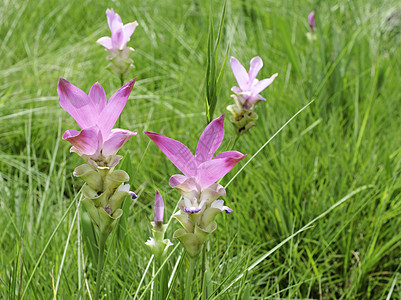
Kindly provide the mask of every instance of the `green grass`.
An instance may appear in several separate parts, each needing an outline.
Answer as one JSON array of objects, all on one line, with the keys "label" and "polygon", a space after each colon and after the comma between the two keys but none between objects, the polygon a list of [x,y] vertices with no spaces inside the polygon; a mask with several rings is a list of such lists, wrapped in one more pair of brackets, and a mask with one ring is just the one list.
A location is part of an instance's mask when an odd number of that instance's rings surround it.
[{"label": "green grass", "polygon": [[[222,65],[227,50],[247,66],[253,56],[260,55],[265,64],[258,77],[265,78],[278,71],[280,77],[262,94],[269,100],[257,106],[258,125],[236,143],[235,149],[249,156],[222,180],[224,186],[280,127],[311,100],[315,100],[268,143],[228,186],[225,200],[235,211],[231,215],[218,217],[218,228],[208,241],[208,252],[213,299],[269,299],[273,298],[356,299],[401,299],[400,257],[401,243],[401,129],[400,107],[401,99],[401,6],[397,0],[380,1],[376,0],[296,1],[230,0],[227,4],[219,51],[218,65]],[[3,298],[10,299],[88,299],[88,288],[93,296],[96,261],[86,243],[87,220],[83,210],[77,207],[82,180],[72,177],[72,171],[81,161],[77,155],[68,153],[69,144],[60,138],[65,129],[78,128],[72,118],[59,107],[56,89],[59,76],[63,77],[88,92],[93,83],[100,81],[109,97],[119,86],[119,80],[105,70],[107,53],[94,41],[109,34],[104,10],[112,5],[125,22],[137,20],[140,25],[129,43],[136,50],[133,55],[135,67],[130,76],[138,78],[122,116],[122,127],[140,132],[120,151],[127,159],[121,166],[130,173],[132,187],[141,197],[126,204],[122,225],[108,241],[103,291],[106,299],[131,299],[133,294],[148,300],[152,274],[149,251],[144,244],[149,235],[155,188],[160,190],[167,205],[168,217],[173,213],[179,194],[168,186],[168,177],[179,172],[142,132],[149,129],[179,140],[194,150],[199,136],[205,126],[205,79],[208,49],[209,1],[130,1],[112,2],[87,0],[57,1],[5,1],[0,2],[0,224],[0,288]],[[168,262],[171,271],[177,264],[171,299],[183,299],[186,261],[178,241],[173,241],[177,245]],[[222,76],[215,117],[225,112],[225,107],[231,103],[230,88],[236,84],[228,64]],[[307,16],[314,8],[317,19],[317,40],[310,42],[305,35],[308,31]],[[232,145],[235,133],[226,119],[226,133],[221,152]],[[215,0],[213,14],[215,29],[219,23],[222,3]],[[169,239],[177,226],[173,220],[167,232]],[[194,288],[200,286],[200,275],[198,271]]]}]

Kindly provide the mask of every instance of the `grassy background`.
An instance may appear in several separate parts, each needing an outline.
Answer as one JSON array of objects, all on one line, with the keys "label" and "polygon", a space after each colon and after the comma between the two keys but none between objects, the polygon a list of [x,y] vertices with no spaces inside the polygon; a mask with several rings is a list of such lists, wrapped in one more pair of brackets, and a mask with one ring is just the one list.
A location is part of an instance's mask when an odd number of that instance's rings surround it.
[{"label": "grassy background", "polygon": [[[401,167],[400,105],[401,101],[401,7],[397,0],[277,1],[250,0],[238,1],[227,1],[220,57],[224,56],[226,49],[246,66],[253,56],[260,55],[265,64],[258,77],[265,78],[278,71],[280,77],[262,94],[269,100],[257,106],[258,126],[237,142],[236,149],[251,156],[293,115],[312,99],[316,100],[280,133],[228,186],[226,201],[235,213],[218,218],[219,227],[211,237],[208,250],[213,284],[218,299],[244,299],[249,295],[252,299],[287,298],[340,299],[401,299],[400,257]],[[72,118],[60,108],[56,91],[58,77],[63,77],[88,92],[93,82],[100,81],[109,97],[119,86],[119,81],[106,71],[106,51],[94,42],[101,36],[109,35],[105,13],[106,8],[113,7],[125,23],[136,20],[140,23],[129,45],[135,48],[135,68],[130,76],[138,78],[122,116],[122,127],[141,133],[130,140],[121,152],[127,159],[122,166],[131,174],[131,184],[140,196],[137,201],[126,203],[123,225],[108,244],[107,265],[104,274],[104,295],[109,299],[128,299],[135,293],[147,300],[150,294],[144,291],[151,279],[151,267],[145,275],[150,255],[144,243],[150,234],[151,207],[156,187],[162,192],[170,217],[180,194],[168,186],[168,178],[178,171],[141,131],[151,130],[179,140],[193,149],[205,125],[204,104],[204,83],[207,55],[208,1],[101,1],[87,0],[55,1],[5,1],[0,2],[0,227],[0,290],[6,299],[69,299],[88,298],[88,288],[93,289],[96,264],[87,251],[81,224],[86,217],[76,204],[83,181],[72,177],[73,168],[82,162],[78,156],[68,152],[69,144],[60,138],[65,129],[78,128]],[[229,89],[236,84],[229,66],[225,70],[215,116],[220,115],[231,102]],[[172,299],[181,299],[186,262],[179,246],[170,259],[171,266],[180,261]],[[317,20],[317,39],[311,43],[306,36],[308,31],[307,14],[315,9]],[[322,217],[269,255],[269,251],[318,216]],[[230,147],[234,132],[226,119],[226,136],[220,151]],[[220,1],[216,1],[213,14],[216,24],[221,8]],[[241,167],[237,167],[221,181],[226,184]],[[169,238],[178,226],[173,223],[168,232]],[[348,195],[343,204],[329,208]],[[247,268],[257,261],[256,265],[247,273]]]}]

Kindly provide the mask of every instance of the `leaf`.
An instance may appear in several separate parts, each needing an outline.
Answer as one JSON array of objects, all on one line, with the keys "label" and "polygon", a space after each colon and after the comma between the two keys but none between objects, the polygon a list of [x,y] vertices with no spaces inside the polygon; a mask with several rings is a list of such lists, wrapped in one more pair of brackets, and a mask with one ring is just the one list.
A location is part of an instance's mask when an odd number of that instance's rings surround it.
[{"label": "leaf", "polygon": [[209,17],[208,47],[207,60],[207,66],[205,78],[205,98],[207,123],[210,123],[213,119],[214,112],[217,104],[219,91],[221,87],[221,83],[222,73],[225,67],[227,61],[229,46],[227,49],[225,59],[222,66],[219,71],[217,71],[218,57],[218,53],[220,45],[226,9],[226,2],[224,3],[220,19],[219,27],[216,39],[214,39],[214,28],[213,24],[212,11],[212,1],[210,2]]}]

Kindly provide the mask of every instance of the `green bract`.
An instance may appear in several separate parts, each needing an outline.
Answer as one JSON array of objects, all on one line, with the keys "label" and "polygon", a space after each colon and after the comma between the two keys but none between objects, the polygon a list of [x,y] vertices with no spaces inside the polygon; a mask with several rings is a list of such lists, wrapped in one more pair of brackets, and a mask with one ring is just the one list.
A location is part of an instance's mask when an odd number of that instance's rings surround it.
[{"label": "green bract", "polygon": [[103,234],[109,234],[112,230],[118,218],[120,218],[122,214],[120,207],[125,197],[130,195],[129,191],[130,185],[123,183],[129,180],[129,176],[125,171],[109,169],[98,169],[90,165],[85,164],[77,167],[74,171],[74,175],[83,179],[88,184],[82,188],[82,192],[85,198],[81,201],[90,216],[93,223],[98,230]]}]

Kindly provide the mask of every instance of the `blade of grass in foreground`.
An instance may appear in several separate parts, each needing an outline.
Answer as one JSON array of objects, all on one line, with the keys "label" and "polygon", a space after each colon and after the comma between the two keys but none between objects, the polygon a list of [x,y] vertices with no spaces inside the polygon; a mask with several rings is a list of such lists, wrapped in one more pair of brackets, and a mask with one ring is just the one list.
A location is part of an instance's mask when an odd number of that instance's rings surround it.
[{"label": "blade of grass in foreground", "polygon": [[221,35],[225,16],[226,8],[226,1],[224,4],[222,10],[218,32],[216,39],[214,41],[214,32],[212,8],[212,1],[210,1],[209,18],[208,48],[207,57],[207,66],[205,84],[206,109],[206,113],[207,123],[210,123],[213,119],[214,110],[215,110],[218,99],[219,89],[221,85],[221,75],[225,67],[227,61],[228,55],[228,50],[227,48],[225,59],[223,64],[219,72],[217,71],[218,53],[221,40]]},{"label": "blade of grass in foreground", "polygon": [[292,116],[283,126],[272,135],[270,139],[268,139],[248,161],[243,165],[240,169],[230,180],[225,186],[226,189],[231,183],[254,158],[274,139],[292,120],[304,110],[311,104],[315,101],[313,100],[312,100],[308,103]]},{"label": "blade of grass in foreground", "polygon": [[74,198],[71,202],[67,209],[49,238],[49,239],[41,253],[33,270],[30,276],[23,292],[22,295],[21,299],[23,299],[27,291],[35,273],[47,249],[55,235],[61,225],[73,206],[76,202],[76,198],[80,195],[82,188],[81,189]]},{"label": "blade of grass in foreground", "polygon": [[154,281],[154,280],[158,275],[161,271],[164,266],[168,263],[168,261],[178,248],[179,246],[179,244],[177,244],[171,251],[170,253],[165,259],[159,268],[155,273],[151,280],[148,284],[143,292],[141,297],[138,299],[144,299],[146,293],[149,289]]},{"label": "blade of grass in foreground", "polygon": [[[345,202],[358,193],[368,188],[373,187],[365,185],[355,190],[348,194],[321,214],[312,220],[296,232],[285,239],[273,248],[266,253],[261,256],[249,267],[235,279],[226,287],[218,294],[213,299],[218,299],[218,297],[224,293],[237,282],[246,274],[251,271],[259,264],[289,241],[302,232],[307,230],[317,221],[325,216],[337,207]],[[220,285],[218,288],[216,288],[213,294],[217,292],[221,287]],[[212,299],[210,295],[208,299]]]},{"label": "blade of grass in foreground", "polygon": [[65,245],[63,254],[62,259],[60,263],[59,271],[57,277],[54,293],[54,298],[57,299],[57,294],[63,268],[67,252],[70,239],[74,226],[75,221],[78,214],[79,206],[79,201],[73,218],[73,219],[71,223],[70,228]]}]

